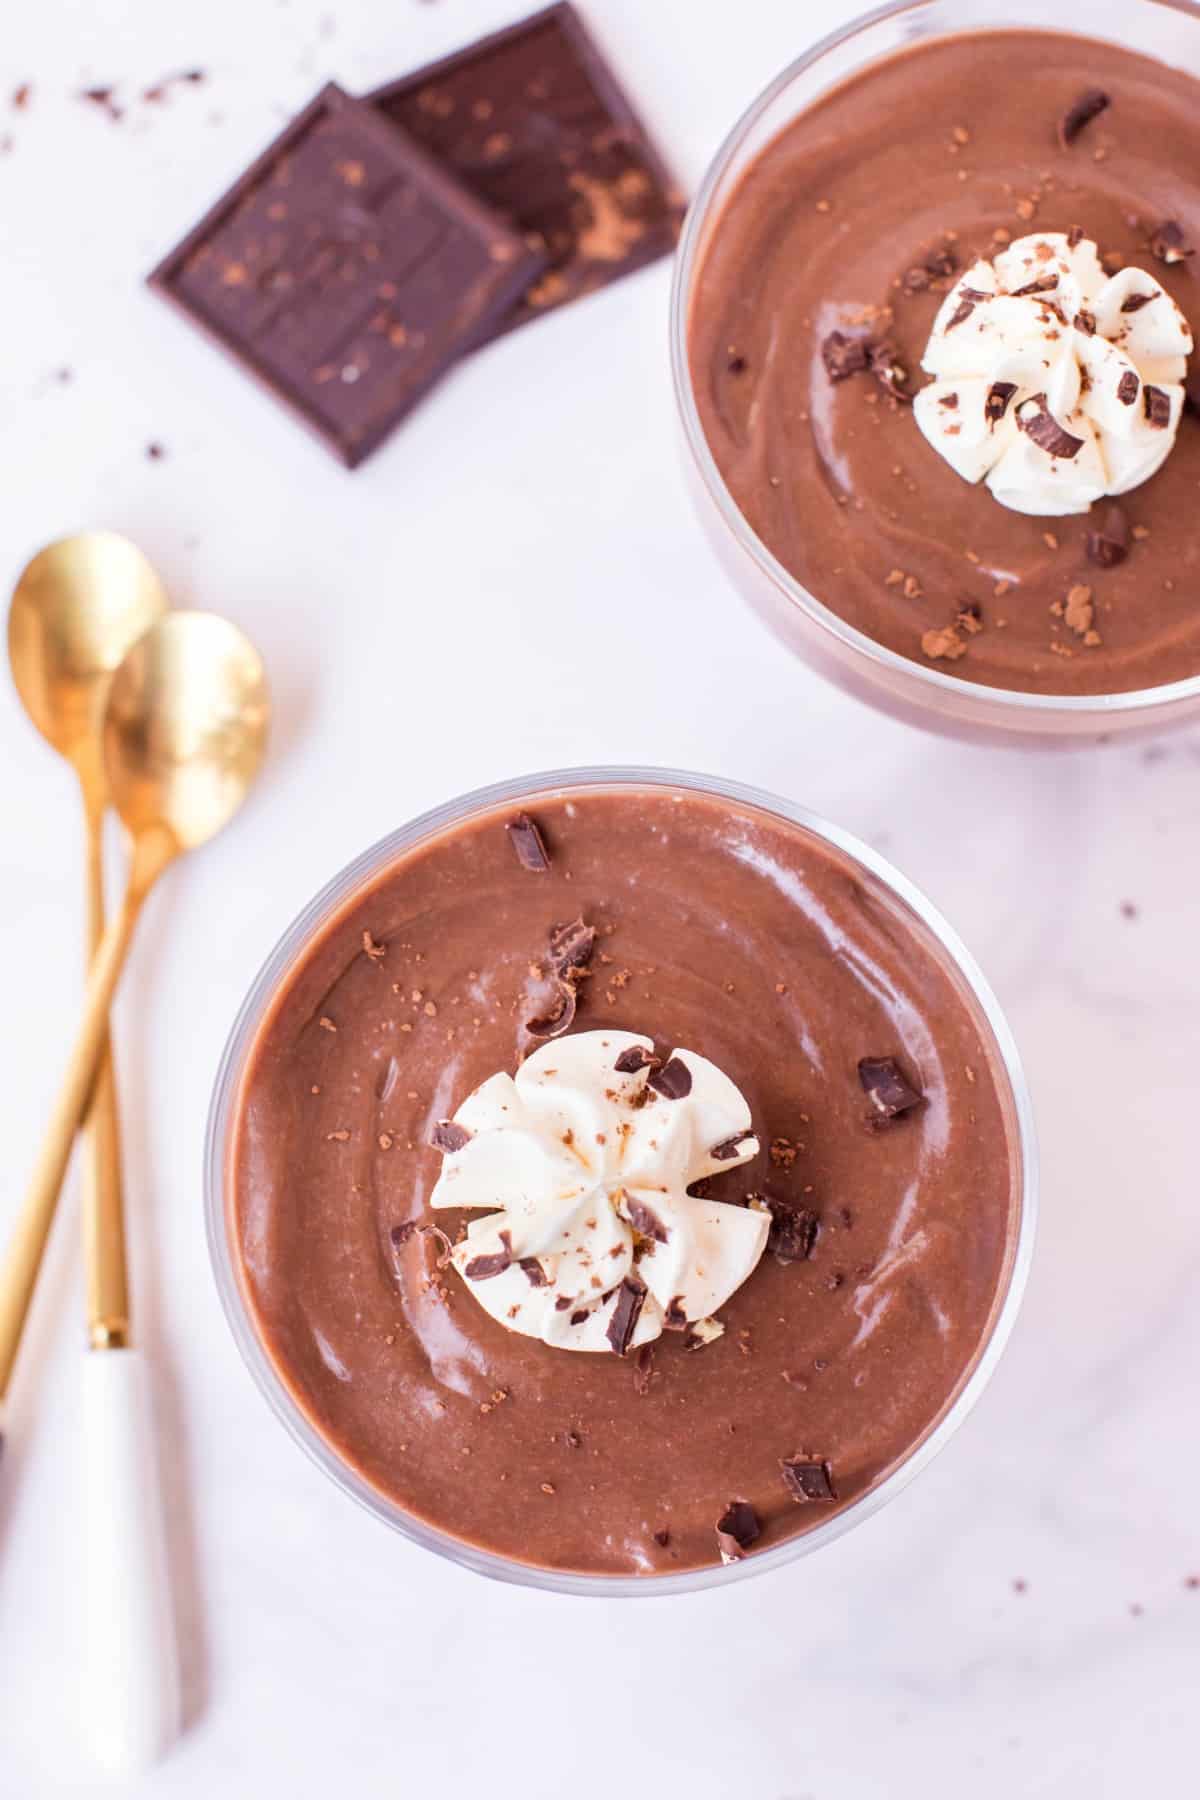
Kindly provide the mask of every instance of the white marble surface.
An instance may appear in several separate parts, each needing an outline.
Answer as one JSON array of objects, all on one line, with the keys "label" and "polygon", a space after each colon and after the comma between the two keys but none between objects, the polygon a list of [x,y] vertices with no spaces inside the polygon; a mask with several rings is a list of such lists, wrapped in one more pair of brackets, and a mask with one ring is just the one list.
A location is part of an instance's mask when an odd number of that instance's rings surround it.
[{"label": "white marble surface", "polygon": [[[596,1800],[627,1788],[711,1800],[1005,1799],[1186,1791],[1195,1779],[1199,1545],[1200,1249],[1196,1184],[1200,971],[1196,950],[1200,732],[1153,745],[1050,755],[957,748],[871,715],[788,660],[728,592],[690,516],[676,459],[665,357],[665,266],[507,340],[458,374],[365,469],[350,478],[138,284],[143,273],[325,74],[362,89],[514,14],[515,0],[43,1],[3,31],[0,109],[20,80],[35,88],[0,165],[3,468],[0,574],[6,582],[40,542],[88,521],[128,530],[159,561],[178,600],[227,608],[263,645],[279,705],[274,756],[254,805],[223,839],[170,879],[139,941],[118,1014],[140,1322],[154,1361],[188,1687],[189,1730],[146,1796],[480,1793]],[[774,1580],[667,1602],[571,1601],[487,1585],[397,1540],[341,1498],[276,1428],[240,1364],[219,1312],[202,1237],[200,1156],[209,1087],[233,1010],[283,922],[351,854],[422,807],[501,774],[611,758],[709,768],[793,795],[858,830],[924,886],[969,939],[1008,1009],[1027,1061],[1044,1136],[1044,1223],[1026,1309],[994,1387],[942,1459],[874,1522]],[[20,1800],[95,1791],[77,1742],[80,1302],[74,1207],[68,1202],[21,1375],[11,1453],[0,1473],[0,1794]],[[78,854],[71,785],[0,684],[0,940],[5,956],[0,1227],[12,1216],[59,1068],[79,986]],[[689,182],[754,88],[847,1],[590,0],[587,10]],[[182,65],[210,70],[208,82],[114,126],[70,95],[87,81],[138,86]]]}]

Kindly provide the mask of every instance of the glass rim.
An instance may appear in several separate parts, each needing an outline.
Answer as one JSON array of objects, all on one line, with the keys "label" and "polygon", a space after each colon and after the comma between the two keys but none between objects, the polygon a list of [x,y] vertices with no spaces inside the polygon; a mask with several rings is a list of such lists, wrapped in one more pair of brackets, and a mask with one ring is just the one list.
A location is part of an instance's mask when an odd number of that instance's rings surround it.
[{"label": "glass rim", "polygon": [[[692,286],[720,188],[734,160],[760,120],[795,81],[856,36],[888,20],[934,7],[956,6],[958,0],[889,0],[827,33],[787,65],[741,112],[713,155],[686,214],[673,267],[669,322],[672,381],[688,452],[721,521],[739,547],[783,596],[829,637],[858,654],[881,671],[924,686],[928,691],[1003,707],[1037,718],[1061,713],[1101,721],[1112,716],[1154,712],[1200,696],[1200,674],[1157,686],[1099,695],[1043,694],[973,682],[919,663],[892,650],[851,625],[798,581],[758,537],[731,495],[706,438],[693,391],[688,352],[688,326]],[[1150,6],[1200,21],[1198,0],[1127,0],[1128,5]],[[932,34],[930,38],[995,28],[966,24]],[[1062,25],[1061,35],[1089,36]]]},{"label": "glass rim", "polygon": [[[994,1372],[1019,1312],[1032,1258],[1038,1210],[1038,1165],[1032,1104],[1016,1043],[999,1003],[977,963],[952,926],[912,882],[854,834],[786,798],[747,784],[670,768],[614,765],[549,770],[490,784],[434,807],[377,840],[322,886],[289,924],[263,962],[234,1020],[219,1065],[208,1117],[205,1146],[205,1220],[209,1257],[226,1321],[255,1385],[294,1441],[348,1496],[411,1541],[473,1571],[507,1583],[575,1596],[648,1597],[697,1591],[766,1573],[828,1544],[875,1514],[934,1459],[973,1408]],[[284,978],[311,939],[387,863],[460,820],[498,807],[561,792],[628,786],[703,793],[757,808],[799,827],[852,859],[914,914],[966,984],[994,1044],[997,1077],[1007,1084],[1016,1138],[1012,1155],[1017,1228],[984,1340],[961,1386],[927,1434],[869,1490],[824,1523],[738,1562],[657,1575],[582,1574],[532,1566],[467,1543],[405,1511],[334,1450],[300,1404],[258,1335],[232,1247],[226,1187],[227,1148],[248,1053]]]}]

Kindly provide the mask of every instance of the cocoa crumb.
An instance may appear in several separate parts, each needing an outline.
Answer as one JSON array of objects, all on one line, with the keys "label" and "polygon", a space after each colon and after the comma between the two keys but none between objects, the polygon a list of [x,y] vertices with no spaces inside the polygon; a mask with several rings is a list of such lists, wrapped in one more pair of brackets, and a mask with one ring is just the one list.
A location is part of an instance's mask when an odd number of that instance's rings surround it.
[{"label": "cocoa crumb", "polygon": [[362,936],[362,946],[364,954],[372,961],[382,960],[386,953],[386,946],[379,943],[374,939],[370,930],[364,929]]},{"label": "cocoa crumb", "polygon": [[332,1019],[327,1016],[321,1016],[318,1022],[320,1028],[329,1032],[336,1033],[338,1028]]},{"label": "cocoa crumb", "polygon": [[1067,626],[1078,635],[1082,636],[1093,628],[1094,610],[1091,587],[1078,583],[1070,588],[1067,595],[1064,615]]},{"label": "cocoa crumb", "polygon": [[351,1135],[349,1130],[342,1128],[326,1134],[326,1140],[341,1143],[349,1141]]}]

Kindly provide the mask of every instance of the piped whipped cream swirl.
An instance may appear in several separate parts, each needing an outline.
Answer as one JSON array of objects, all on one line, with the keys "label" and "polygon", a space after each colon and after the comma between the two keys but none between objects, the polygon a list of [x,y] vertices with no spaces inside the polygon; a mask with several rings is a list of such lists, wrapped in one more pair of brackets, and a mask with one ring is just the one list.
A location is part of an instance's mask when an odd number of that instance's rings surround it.
[{"label": "piped whipped cream swirl", "polygon": [[664,1329],[697,1327],[701,1339],[717,1334],[706,1323],[755,1268],[766,1244],[770,1220],[765,1211],[694,1196],[688,1189],[703,1178],[745,1164],[759,1152],[748,1105],[737,1086],[715,1065],[690,1050],[678,1050],[661,1066],[647,1037],[602,1029],[566,1036],[538,1048],[512,1077],[503,1071],[487,1079],[434,1134],[445,1158],[431,1206],[485,1211],[451,1252],[453,1265],[482,1307],[506,1328],[568,1349],[623,1353],[657,1338]]},{"label": "piped whipped cream swirl", "polygon": [[1102,496],[1123,494],[1154,475],[1173,447],[1183,406],[1186,359],[1193,349],[1192,333],[1178,306],[1151,274],[1132,266],[1107,277],[1092,239],[1048,232],[1019,239],[991,261],[980,260],[965,271],[939,310],[921,365],[936,379],[915,396],[914,415],[923,435],[966,481],[985,481],[999,503],[1025,514],[1053,516],[1081,513]]}]

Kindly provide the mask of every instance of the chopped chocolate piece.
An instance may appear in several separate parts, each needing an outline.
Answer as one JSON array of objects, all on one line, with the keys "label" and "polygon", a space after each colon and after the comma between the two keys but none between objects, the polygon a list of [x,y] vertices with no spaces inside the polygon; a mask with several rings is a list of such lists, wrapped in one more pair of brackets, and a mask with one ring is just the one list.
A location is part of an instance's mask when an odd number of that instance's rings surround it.
[{"label": "chopped chocolate piece", "polygon": [[525,1028],[530,1036],[550,1040],[562,1035],[569,1030],[574,1022],[578,1005],[578,995],[573,982],[559,979],[556,984],[557,997],[550,1011],[526,1022]]},{"label": "chopped chocolate piece", "polygon": [[1063,148],[1069,147],[1088,124],[1111,104],[1110,96],[1102,90],[1092,89],[1083,92],[1061,118],[1058,125],[1058,136],[1060,144]]},{"label": "chopped chocolate piece", "polygon": [[536,821],[526,813],[522,812],[506,823],[506,830],[520,866],[530,872],[544,872],[550,867],[550,860],[542,833]]},{"label": "chopped chocolate piece", "polygon": [[957,410],[959,405],[959,397],[957,393],[951,393],[940,397],[938,404],[943,408],[949,410]]},{"label": "chopped chocolate piece", "polygon": [[1176,220],[1166,220],[1161,223],[1151,238],[1150,245],[1153,254],[1166,265],[1176,265],[1194,254],[1194,247],[1187,241],[1183,228]]},{"label": "chopped chocolate piece", "polygon": [[672,1056],[666,1064],[652,1071],[648,1078],[648,1085],[664,1098],[674,1100],[685,1098],[691,1091],[693,1083],[690,1069],[678,1057]]},{"label": "chopped chocolate piece", "polygon": [[1143,388],[1143,401],[1144,413],[1148,423],[1154,428],[1163,429],[1169,426],[1171,415],[1171,404],[1169,396],[1162,388],[1146,383]]},{"label": "chopped chocolate piece", "polygon": [[614,1072],[625,1073],[637,1073],[643,1069],[656,1067],[659,1060],[653,1053],[642,1046],[634,1045],[621,1052],[614,1063]]},{"label": "chopped chocolate piece", "polygon": [[732,1500],[717,1522],[715,1527],[718,1547],[722,1562],[727,1564],[741,1560],[745,1553],[760,1537],[760,1525],[754,1509],[748,1502],[741,1500]]},{"label": "chopped chocolate piece", "polygon": [[574,1297],[560,1294],[555,1298],[555,1311],[565,1311],[574,1304]]},{"label": "chopped chocolate piece", "polygon": [[876,1116],[881,1119],[890,1120],[909,1112],[921,1104],[924,1097],[908,1080],[894,1058],[864,1058],[859,1061],[858,1072],[861,1085],[869,1100]]},{"label": "chopped chocolate piece", "polygon": [[513,1263],[510,1234],[506,1231],[501,1231],[499,1235],[502,1248],[498,1251],[475,1257],[464,1266],[464,1274],[467,1279],[478,1280],[493,1278],[505,1272]]},{"label": "chopped chocolate piece", "polygon": [[429,1141],[430,1145],[444,1154],[452,1154],[462,1149],[471,1139],[472,1134],[454,1121],[444,1120],[436,1123],[431,1131]]},{"label": "chopped chocolate piece", "polygon": [[878,382],[896,399],[911,404],[912,396],[907,387],[908,371],[900,360],[897,347],[889,338],[872,342],[868,348],[868,359],[870,370]]},{"label": "chopped chocolate piece", "polygon": [[929,253],[924,259],[923,267],[930,275],[938,277],[947,277],[955,273],[959,265],[958,255],[948,246],[944,246]]},{"label": "chopped chocolate piece", "polygon": [[329,84],[149,277],[151,287],[186,313],[308,425],[347,466],[354,467],[375,449],[451,364],[489,335],[546,260],[375,111]]},{"label": "chopped chocolate piece", "polygon": [[419,1229],[419,1223],[415,1220],[409,1220],[391,1227],[389,1235],[393,1247],[399,1249],[413,1237]]},{"label": "chopped chocolate piece", "polygon": [[542,1264],[538,1258],[534,1257],[520,1259],[519,1266],[532,1287],[536,1288],[548,1285],[549,1279]]},{"label": "chopped chocolate piece", "polygon": [[1048,273],[1037,277],[1022,287],[1012,291],[1012,297],[1027,297],[1037,294],[1056,290],[1059,285],[1059,276],[1055,273]]},{"label": "chopped chocolate piece", "polygon": [[590,1316],[588,1308],[581,1308],[571,1313],[570,1322],[571,1325],[576,1327],[582,1323]]},{"label": "chopped chocolate piece", "polygon": [[1121,506],[1113,501],[1105,507],[1099,526],[1089,531],[1086,536],[1086,552],[1090,561],[1104,568],[1114,567],[1125,560],[1129,552],[1131,533],[1127,517]]},{"label": "chopped chocolate piece", "polygon": [[686,1330],[689,1322],[683,1304],[683,1296],[673,1296],[664,1312],[664,1317],[663,1321],[664,1329],[676,1331]]},{"label": "chopped chocolate piece", "polygon": [[607,1340],[616,1354],[623,1356],[627,1353],[645,1302],[647,1291],[646,1285],[635,1275],[626,1275],[617,1291],[617,1299],[606,1330]]},{"label": "chopped chocolate piece", "polygon": [[712,1147],[709,1154],[714,1161],[726,1161],[735,1158],[740,1152],[747,1140],[753,1137],[754,1133],[748,1130],[726,1140]]},{"label": "chopped chocolate piece", "polygon": [[[1036,445],[1053,458],[1073,459],[1083,446],[1083,440],[1066,431],[1050,413],[1046,395],[1042,393],[1034,396],[1018,408],[1017,419],[1018,427],[1027,434]],[[1030,413],[1029,407],[1036,409]]]},{"label": "chopped chocolate piece", "polygon": [[767,1195],[766,1202],[771,1218],[767,1247],[782,1265],[810,1259],[820,1232],[820,1220],[817,1214],[806,1208],[796,1206]]},{"label": "chopped chocolate piece", "polygon": [[624,1213],[633,1230],[644,1238],[661,1243],[667,1243],[670,1234],[668,1228],[652,1207],[634,1195],[624,1193]]},{"label": "chopped chocolate piece", "polygon": [[985,402],[985,418],[993,424],[1003,420],[1018,384],[1004,381],[995,381],[990,386]]},{"label": "chopped chocolate piece", "polygon": [[594,291],[674,251],[684,205],[657,149],[574,8],[560,3],[372,93],[370,102],[423,146],[453,178],[508,221],[527,240],[545,248],[550,268],[526,292],[505,323],[507,328]]},{"label": "chopped chocolate piece", "polygon": [[1116,390],[1116,397],[1122,404],[1132,405],[1136,400],[1140,385],[1140,381],[1136,371],[1128,370],[1123,372],[1118,382]]},{"label": "chopped chocolate piece", "polygon": [[663,1548],[668,1547],[671,1535],[669,1529],[664,1528],[653,1532],[653,1538],[654,1542]]},{"label": "chopped chocolate piece", "polygon": [[853,337],[836,330],[828,333],[821,346],[821,357],[828,375],[833,382],[839,382],[869,367],[868,343],[864,337]]},{"label": "chopped chocolate piece", "polygon": [[732,353],[727,362],[727,369],[731,374],[738,375],[744,373],[748,365],[745,357],[738,353]]},{"label": "chopped chocolate piece", "polygon": [[1095,335],[1097,328],[1097,322],[1094,314],[1085,308],[1081,308],[1074,317],[1073,322],[1074,327],[1085,335],[1091,336]]},{"label": "chopped chocolate piece", "polygon": [[553,968],[564,979],[570,979],[572,974],[587,966],[593,953],[597,935],[595,927],[586,924],[580,916],[573,921],[555,926],[551,931],[549,941],[549,959]]},{"label": "chopped chocolate piece", "polygon": [[823,1502],[836,1500],[837,1494],[829,1461],[815,1460],[796,1455],[781,1460],[780,1466],[785,1486],[795,1501],[803,1503],[818,1501]]},{"label": "chopped chocolate piece", "polygon": [[1128,295],[1122,304],[1120,310],[1122,314],[1134,314],[1158,298],[1158,294],[1153,292],[1147,293],[1138,292]]},{"label": "chopped chocolate piece", "polygon": [[947,332],[966,321],[980,302],[993,298],[988,292],[968,287],[963,287],[959,289],[960,297],[959,304],[945,326]]}]

